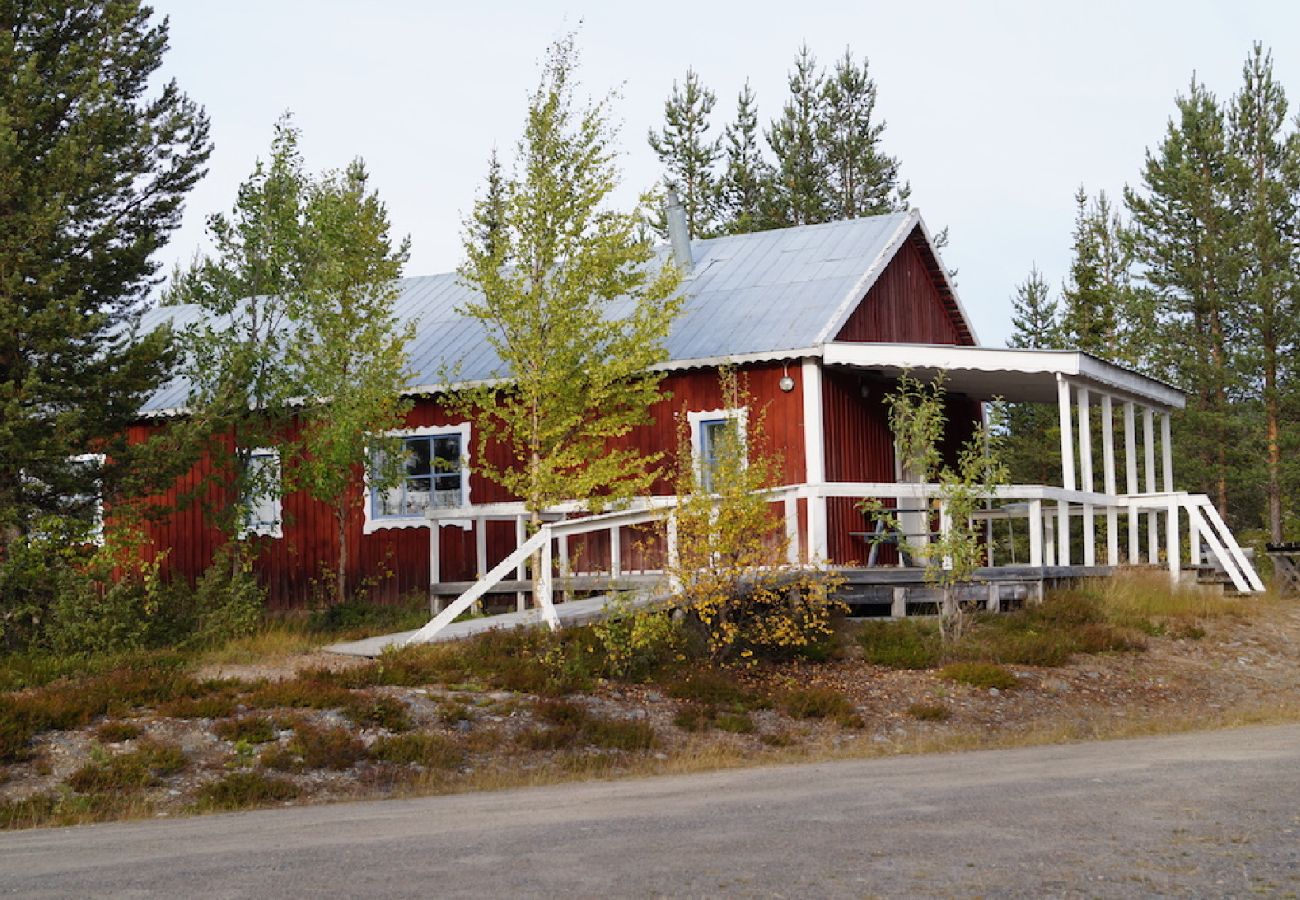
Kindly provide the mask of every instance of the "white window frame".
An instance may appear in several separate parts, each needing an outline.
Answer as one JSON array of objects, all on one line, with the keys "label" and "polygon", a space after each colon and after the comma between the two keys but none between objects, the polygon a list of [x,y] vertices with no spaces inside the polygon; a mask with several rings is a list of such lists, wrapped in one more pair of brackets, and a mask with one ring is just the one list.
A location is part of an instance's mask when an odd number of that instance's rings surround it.
[{"label": "white window frame", "polygon": [[[94,545],[102,546],[104,542],[104,508],[102,482],[102,477],[97,477],[95,481],[96,487],[94,494],[94,508],[90,533],[90,540]],[[107,460],[104,453],[85,453],[69,457],[69,461],[78,464],[92,464],[101,471]]]},{"label": "white window frame", "polygon": [[251,522],[247,516],[252,512],[251,508],[245,508],[245,518],[240,527],[240,537],[247,537],[251,535],[283,538],[282,488],[283,482],[283,473],[280,453],[278,448],[261,447],[250,450],[250,461],[255,458],[269,458],[274,460],[275,472],[275,487],[268,499],[273,512],[273,521]]},{"label": "white window frame", "polygon": [[740,407],[688,412],[688,425],[690,434],[692,458],[697,478],[702,483],[704,479],[704,448],[703,425],[710,422],[732,420],[737,423],[740,442],[745,452],[747,465],[748,449],[747,425],[748,421],[748,407]]},{"label": "white window frame", "polygon": [[[425,426],[386,432],[386,436],[395,438],[428,437],[455,435],[460,437],[461,455],[460,483],[461,507],[466,508],[471,505],[470,492],[470,455],[471,425],[468,421],[452,425]],[[366,459],[364,474],[363,534],[371,534],[381,530],[411,528],[430,528],[434,522],[425,516],[376,516],[374,509],[376,496],[370,487],[371,461]],[[464,528],[470,528],[470,520],[439,520],[442,526],[454,524]]]}]

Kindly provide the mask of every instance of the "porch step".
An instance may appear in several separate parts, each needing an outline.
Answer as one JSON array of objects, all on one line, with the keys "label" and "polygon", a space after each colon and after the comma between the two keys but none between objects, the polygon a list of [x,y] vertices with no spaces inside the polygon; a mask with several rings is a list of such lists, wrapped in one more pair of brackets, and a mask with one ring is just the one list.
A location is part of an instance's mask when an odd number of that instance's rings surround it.
[{"label": "porch step", "polygon": [[[496,629],[511,629],[543,625],[540,610],[529,609],[522,612],[511,612],[452,622],[433,638],[434,643],[465,639]],[[605,594],[554,604],[561,626],[583,625],[604,618],[612,595]],[[371,658],[379,656],[386,650],[401,648],[416,631],[406,631],[397,633],[372,637],[356,641],[337,643],[323,648],[326,652]],[[632,607],[646,606],[662,598],[647,593],[643,594],[623,594],[626,604]]]}]

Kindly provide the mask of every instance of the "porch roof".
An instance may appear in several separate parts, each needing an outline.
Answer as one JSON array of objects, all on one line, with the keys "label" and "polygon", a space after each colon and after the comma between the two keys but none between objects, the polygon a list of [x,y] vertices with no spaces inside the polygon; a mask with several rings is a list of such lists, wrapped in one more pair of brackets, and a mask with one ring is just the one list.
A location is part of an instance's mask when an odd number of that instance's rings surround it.
[{"label": "porch roof", "polygon": [[1059,375],[1073,384],[1161,410],[1184,407],[1184,393],[1170,385],[1081,351],[1017,349],[938,345],[830,342],[824,345],[822,355],[824,365],[851,367],[894,377],[906,371],[925,379],[942,370],[946,375],[948,389],[983,401],[998,398],[1014,402],[1057,403]]}]

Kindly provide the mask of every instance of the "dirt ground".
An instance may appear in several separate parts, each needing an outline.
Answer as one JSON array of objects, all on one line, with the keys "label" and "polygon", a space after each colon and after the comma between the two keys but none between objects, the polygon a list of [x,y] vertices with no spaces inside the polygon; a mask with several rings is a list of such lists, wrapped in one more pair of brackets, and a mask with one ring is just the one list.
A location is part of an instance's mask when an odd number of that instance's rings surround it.
[{"label": "dirt ground", "polygon": [[[417,731],[442,735],[464,752],[456,767],[436,771],[365,759],[339,771],[325,768],[271,774],[293,781],[302,793],[296,803],[489,788],[564,780],[702,769],[795,760],[1057,742],[1218,727],[1255,722],[1300,721],[1300,600],[1266,605],[1248,618],[1224,617],[1203,622],[1204,635],[1149,638],[1145,651],[1083,656],[1060,668],[1009,666],[1019,682],[1015,690],[980,689],[939,680],[933,672],[888,670],[851,658],[833,662],[789,664],[762,675],[766,688],[828,686],[845,694],[857,710],[856,720],[794,719],[772,708],[752,711],[753,732],[687,731],[673,723],[683,704],[654,687],[603,683],[590,693],[571,698],[597,717],[645,722],[654,728],[656,745],[644,751],[530,747],[525,732],[538,730],[536,698],[469,684],[371,688],[369,693],[400,699]],[[81,766],[133,749],[144,737],[181,746],[187,766],[142,791],[134,815],[168,816],[190,811],[202,785],[237,770],[254,770],[265,747],[223,740],[213,732],[213,719],[178,719],[138,709],[118,719],[141,727],[140,737],[114,744],[101,742],[94,734],[102,721],[83,729],[40,734],[30,760],[0,770],[0,802],[68,790],[60,785]],[[269,665],[219,667],[202,676],[248,680],[285,678],[303,669],[356,666],[363,661],[316,652]],[[294,715],[317,726],[350,728],[367,748],[389,733],[378,727],[356,727],[337,710],[294,710]],[[916,704],[943,707],[946,719],[919,720]],[[281,725],[272,743],[287,744],[293,736],[291,725]]]}]

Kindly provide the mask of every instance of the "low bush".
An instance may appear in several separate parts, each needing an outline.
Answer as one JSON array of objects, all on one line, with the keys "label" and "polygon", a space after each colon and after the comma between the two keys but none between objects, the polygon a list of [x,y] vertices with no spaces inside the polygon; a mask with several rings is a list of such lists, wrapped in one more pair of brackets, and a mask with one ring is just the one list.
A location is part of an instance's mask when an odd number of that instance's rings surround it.
[{"label": "low bush", "polygon": [[877,665],[898,669],[928,669],[940,664],[943,649],[937,626],[933,623],[909,619],[901,619],[895,621],[863,623],[858,633],[858,640],[867,662]]},{"label": "low bush", "polygon": [[931,703],[918,702],[910,705],[907,710],[908,715],[920,721],[947,721],[951,716],[951,710],[944,705]]},{"label": "low bush", "polygon": [[802,719],[814,719],[831,718],[847,720],[856,715],[856,710],[848,698],[834,689],[818,687],[788,689],[777,696],[777,705],[781,711],[793,718]]},{"label": "low bush", "polygon": [[241,772],[231,772],[219,780],[204,784],[198,793],[196,808],[201,811],[224,810],[238,810],[292,800],[299,796],[300,790],[295,784],[286,780],[267,776],[258,772]]},{"label": "low bush", "polygon": [[1010,690],[1018,687],[1019,682],[1015,675],[1000,665],[986,662],[958,662],[950,664],[939,670],[938,677],[946,680],[986,689]]},{"label": "low bush", "polygon": [[702,668],[690,670],[684,675],[679,675],[665,687],[669,697],[738,710],[761,708],[767,705],[765,698],[742,684],[735,674],[725,669]]},{"label": "low bush", "polygon": [[233,742],[243,741],[252,744],[266,743],[275,740],[277,736],[277,729],[271,719],[259,716],[250,716],[234,719],[228,719],[216,722],[213,728],[214,733],[222,739]]},{"label": "low bush", "polygon": [[698,732],[707,730],[711,728],[716,717],[717,712],[715,707],[709,705],[697,703],[688,703],[683,705],[676,711],[673,721],[676,726],[690,732]]},{"label": "low bush", "polygon": [[159,704],[157,709],[158,715],[180,719],[218,719],[228,717],[234,714],[238,705],[235,690],[218,690],[200,697],[186,697]]},{"label": "low bush", "polygon": [[138,737],[143,733],[143,729],[134,723],[110,721],[99,726],[95,732],[96,739],[102,743],[118,743],[128,741]]},{"label": "low bush", "polygon": [[364,636],[368,634],[414,630],[426,624],[429,619],[428,599],[415,593],[394,603],[381,603],[368,599],[363,593],[350,600],[321,607],[311,612],[307,625],[311,631],[343,639],[351,635]]},{"label": "low bush", "polygon": [[342,770],[347,769],[366,756],[365,746],[345,728],[316,727],[301,723],[295,729],[295,734],[289,745],[290,750],[298,755],[306,768]]},{"label": "low bush", "polygon": [[386,696],[371,698],[358,698],[354,705],[347,711],[349,716],[357,725],[378,727],[394,732],[408,731],[413,727],[407,707],[401,700]]},{"label": "low bush", "polygon": [[243,699],[248,706],[259,709],[290,708],[309,709],[338,709],[350,711],[356,708],[360,699],[346,688],[334,683],[320,679],[311,674],[276,682],[266,682],[259,685]]},{"label": "low bush", "polygon": [[657,745],[657,736],[653,728],[648,722],[608,718],[593,718],[588,721],[582,730],[583,742],[599,748],[632,752],[648,750]]},{"label": "low bush", "polygon": [[577,703],[551,700],[538,703],[534,713],[538,719],[551,727],[544,728],[530,728],[520,734],[516,741],[530,750],[553,750],[580,745],[592,746],[604,749],[635,751],[648,749],[656,744],[657,738],[652,726],[645,722],[602,717],[593,714]]},{"label": "low bush", "polygon": [[373,759],[398,764],[415,764],[431,769],[455,769],[463,763],[465,755],[464,750],[453,740],[441,735],[426,733],[414,733],[381,738],[372,747],[369,754]]},{"label": "low bush", "polygon": [[753,720],[748,713],[740,712],[723,712],[718,714],[713,725],[719,730],[726,732],[742,734],[750,734],[756,730]]},{"label": "low bush", "polygon": [[608,613],[604,619],[592,626],[592,630],[603,652],[601,663],[602,674],[612,678],[640,681],[656,670],[672,663],[682,654],[686,646],[686,637],[680,625],[672,619],[668,610],[659,608],[634,609],[621,596],[610,603]]}]

